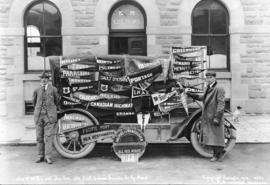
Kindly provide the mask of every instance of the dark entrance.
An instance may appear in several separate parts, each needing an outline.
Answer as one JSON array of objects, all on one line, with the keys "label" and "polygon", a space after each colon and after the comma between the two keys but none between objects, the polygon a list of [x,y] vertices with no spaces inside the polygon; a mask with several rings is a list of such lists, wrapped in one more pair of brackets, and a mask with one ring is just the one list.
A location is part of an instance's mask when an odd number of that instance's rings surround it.
[{"label": "dark entrance", "polygon": [[120,54],[139,55],[146,55],[146,40],[145,36],[140,36],[129,35],[120,37],[119,36],[113,37],[115,36],[110,36],[110,49],[109,53],[112,54]]},{"label": "dark entrance", "polygon": [[146,24],[145,19],[145,15],[144,11],[141,6],[134,2],[130,1],[124,1],[126,2],[121,2],[115,5],[112,9],[109,15],[109,27],[110,31],[109,40],[109,54],[119,54],[140,55],[147,55],[146,46],[146,37],[145,28]]}]

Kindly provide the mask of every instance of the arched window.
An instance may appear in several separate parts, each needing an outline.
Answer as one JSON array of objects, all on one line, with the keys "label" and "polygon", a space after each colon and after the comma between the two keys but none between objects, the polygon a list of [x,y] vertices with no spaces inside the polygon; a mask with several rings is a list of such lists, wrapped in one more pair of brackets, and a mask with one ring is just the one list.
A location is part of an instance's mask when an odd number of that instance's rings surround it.
[{"label": "arched window", "polygon": [[143,8],[137,3],[133,1],[120,1],[113,6],[109,14],[108,20],[110,33],[109,36],[109,54],[120,54],[141,55],[147,55],[146,40],[146,15]]},{"label": "arched window", "polygon": [[192,45],[204,45],[208,46],[208,53],[209,57],[208,57],[207,67],[213,69],[229,70],[230,66],[229,57],[230,52],[229,43],[229,17],[227,9],[219,1],[215,0],[202,0],[194,7],[192,14]]},{"label": "arched window", "polygon": [[58,9],[55,5],[48,1],[42,1],[38,1],[33,4],[29,6],[25,13],[24,17],[25,37],[25,72],[36,71],[40,71],[45,69],[49,69],[48,61],[46,58],[47,56],[56,55],[62,55],[62,47],[61,24],[61,17],[60,13]]}]

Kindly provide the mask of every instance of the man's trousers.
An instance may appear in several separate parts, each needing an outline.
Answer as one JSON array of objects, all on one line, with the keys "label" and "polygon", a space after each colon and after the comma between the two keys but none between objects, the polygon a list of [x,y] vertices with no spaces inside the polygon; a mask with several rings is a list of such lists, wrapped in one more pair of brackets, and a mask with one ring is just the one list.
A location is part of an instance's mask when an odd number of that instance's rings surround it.
[{"label": "man's trousers", "polygon": [[39,117],[39,119],[36,125],[36,136],[37,140],[38,156],[40,157],[51,158],[52,149],[53,145],[53,132],[55,124],[54,123],[50,123],[50,121],[48,118],[47,114],[41,114]]}]

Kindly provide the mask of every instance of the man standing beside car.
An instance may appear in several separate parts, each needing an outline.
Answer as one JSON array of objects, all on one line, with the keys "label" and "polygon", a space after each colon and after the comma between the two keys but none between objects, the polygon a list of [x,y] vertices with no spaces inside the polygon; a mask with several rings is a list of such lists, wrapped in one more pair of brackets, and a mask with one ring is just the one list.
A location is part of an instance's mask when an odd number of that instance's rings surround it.
[{"label": "man standing beside car", "polygon": [[225,92],[224,88],[218,85],[216,79],[216,73],[212,71],[208,71],[206,74],[207,87],[203,95],[199,95],[187,92],[187,95],[193,97],[193,98],[203,102],[202,113],[201,125],[200,132],[200,138],[201,144],[211,147],[213,150],[213,157],[209,160],[213,162],[218,161],[222,161],[224,157],[225,153],[224,146],[225,148],[224,133],[224,123],[223,119],[225,106]]},{"label": "man standing beside car", "polygon": [[56,88],[49,84],[49,75],[44,72],[40,75],[41,83],[40,87],[35,90],[33,94],[34,115],[34,119],[36,127],[37,146],[38,152],[38,159],[35,163],[45,162],[49,164],[53,164],[51,156],[53,144],[52,142],[53,138],[53,132],[55,124],[57,121],[57,105],[59,102],[60,98]]}]

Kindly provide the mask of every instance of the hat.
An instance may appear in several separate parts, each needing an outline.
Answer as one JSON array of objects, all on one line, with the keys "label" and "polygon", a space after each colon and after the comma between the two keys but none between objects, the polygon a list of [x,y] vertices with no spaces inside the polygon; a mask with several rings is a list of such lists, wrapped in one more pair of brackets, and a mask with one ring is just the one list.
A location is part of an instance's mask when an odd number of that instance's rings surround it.
[{"label": "hat", "polygon": [[44,71],[39,77],[42,79],[43,78],[49,79],[50,76]]},{"label": "hat", "polygon": [[212,71],[207,71],[206,74],[206,76],[211,76],[216,77],[216,72]]}]

